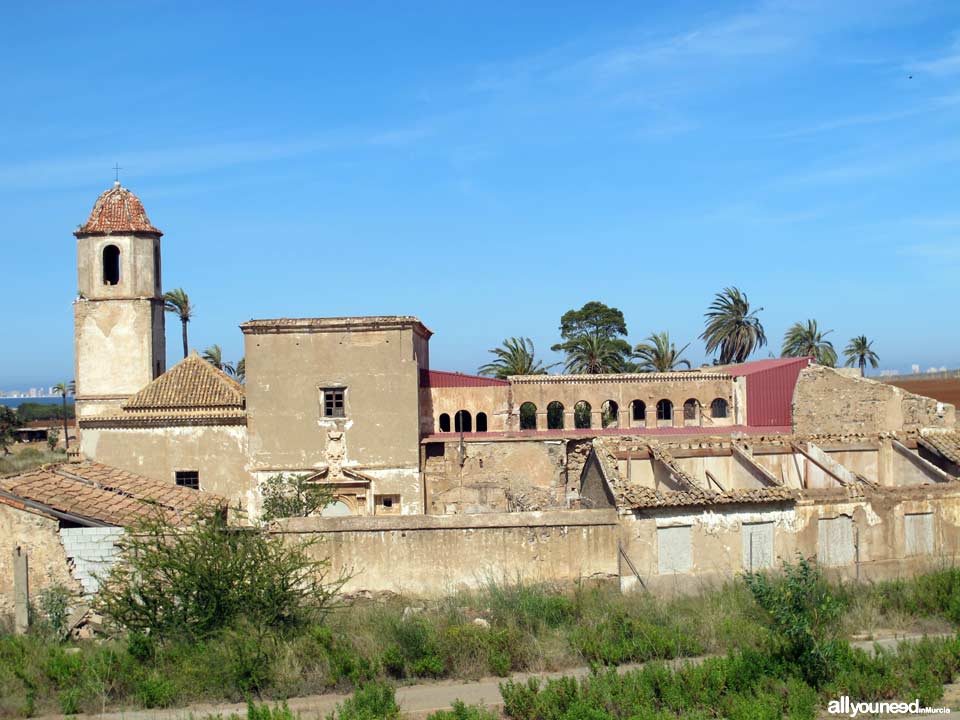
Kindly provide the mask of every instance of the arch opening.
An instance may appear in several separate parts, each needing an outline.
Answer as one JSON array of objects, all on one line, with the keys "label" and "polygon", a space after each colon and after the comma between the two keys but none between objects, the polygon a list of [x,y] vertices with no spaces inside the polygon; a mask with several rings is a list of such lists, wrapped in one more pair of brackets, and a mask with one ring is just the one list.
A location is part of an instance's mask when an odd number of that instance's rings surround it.
[{"label": "arch opening", "polygon": [[642,400],[636,399],[631,402],[631,416],[633,424],[644,425],[646,421],[646,405]]},{"label": "arch opening", "polygon": [[619,428],[619,406],[617,402],[611,399],[604,402],[601,407],[601,423],[603,428]]},{"label": "arch opening", "polygon": [[692,398],[685,401],[683,407],[683,416],[685,424],[695,424],[699,417],[699,404],[698,400]]},{"label": "arch opening", "polygon": [[524,402],[519,409],[519,414],[520,430],[537,430],[537,406],[531,402]]},{"label": "arch opening", "polygon": [[483,412],[478,412],[476,416],[476,432],[488,432],[487,414]]},{"label": "arch opening", "polygon": [[455,432],[462,432],[467,433],[472,432],[472,417],[470,412],[465,410],[459,410],[455,416]]},{"label": "arch opening", "polygon": [[722,398],[715,398],[711,404],[711,418],[727,418],[729,410],[728,404],[726,400]]},{"label": "arch opening", "polygon": [[113,286],[119,284],[121,278],[120,267],[120,257],[121,253],[119,247],[111,244],[104,247],[102,253],[102,272],[103,284]]},{"label": "arch opening", "polygon": [[564,429],[564,407],[562,403],[558,401],[551,401],[547,407],[547,417],[548,429],[560,430]]},{"label": "arch opening", "polygon": [[574,408],[574,412],[575,428],[580,429],[589,429],[592,424],[592,408],[589,402],[585,401],[578,401]]},{"label": "arch opening", "polygon": [[673,403],[669,400],[663,399],[657,402],[657,421],[673,421]]},{"label": "arch opening", "polygon": [[446,413],[442,413],[439,417],[439,432],[450,432],[451,427],[450,416]]}]

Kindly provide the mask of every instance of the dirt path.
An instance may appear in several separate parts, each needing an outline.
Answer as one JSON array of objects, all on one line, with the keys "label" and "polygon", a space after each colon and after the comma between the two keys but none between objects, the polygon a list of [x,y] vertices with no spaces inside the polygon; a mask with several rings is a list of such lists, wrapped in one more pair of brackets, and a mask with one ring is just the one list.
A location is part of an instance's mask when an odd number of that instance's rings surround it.
[{"label": "dirt path", "polygon": [[[418,720],[437,710],[448,709],[455,700],[461,700],[469,705],[482,704],[491,708],[503,707],[498,685],[507,678],[485,678],[475,682],[445,681],[399,687],[395,694],[406,719]],[[247,705],[232,703],[215,704],[197,703],[186,707],[157,710],[119,711],[95,716],[78,715],[71,718],[97,717],[107,720],[185,720],[189,717],[200,719],[208,715],[228,715],[234,712],[245,717]],[[305,719],[323,718],[350,695],[325,694],[291,698],[287,702],[290,709]],[[901,635],[870,641],[856,641],[850,645],[870,651],[875,645],[892,650],[901,642],[918,640],[923,637],[948,637],[953,635],[945,633],[932,635]],[[583,677],[589,674],[589,668],[579,667],[548,673],[519,673],[511,675],[509,679],[523,682],[532,677],[546,679],[566,676]],[[671,665],[701,662],[709,656],[672,660]],[[642,663],[619,666],[618,672],[622,673],[641,667]],[[59,720],[65,716],[44,716],[34,720]],[[954,701],[958,700],[956,689],[947,694]]]}]

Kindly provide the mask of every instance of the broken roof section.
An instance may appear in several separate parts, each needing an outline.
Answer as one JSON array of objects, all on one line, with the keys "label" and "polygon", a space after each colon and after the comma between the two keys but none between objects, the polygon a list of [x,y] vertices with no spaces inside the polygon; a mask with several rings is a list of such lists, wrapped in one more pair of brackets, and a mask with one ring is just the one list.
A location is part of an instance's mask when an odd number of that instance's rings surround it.
[{"label": "broken roof section", "polygon": [[30,510],[85,526],[127,526],[141,519],[159,512],[170,522],[177,524],[185,522],[190,514],[202,504],[209,503],[225,507],[226,501],[218,496],[150,479],[112,467],[88,461],[46,466],[32,471],[0,479],[0,501],[12,506]]}]

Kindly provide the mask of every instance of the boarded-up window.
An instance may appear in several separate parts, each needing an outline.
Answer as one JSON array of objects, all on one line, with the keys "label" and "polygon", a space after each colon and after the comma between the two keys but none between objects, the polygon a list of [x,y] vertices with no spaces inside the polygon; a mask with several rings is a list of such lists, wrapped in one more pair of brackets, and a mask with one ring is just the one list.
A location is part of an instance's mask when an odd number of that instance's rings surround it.
[{"label": "boarded-up window", "polygon": [[762,522],[760,523],[744,523],[742,527],[742,556],[743,568],[748,571],[754,571],[772,568],[774,556],[774,524],[770,522]]},{"label": "boarded-up window", "polygon": [[934,526],[932,513],[918,513],[916,514],[905,514],[904,519],[906,556],[933,555],[934,547]]},{"label": "boarded-up window", "polygon": [[820,518],[818,525],[818,564],[828,567],[843,566],[851,564],[854,559],[854,533],[852,517],[842,515],[835,518]]},{"label": "boarded-up window", "polygon": [[690,571],[692,564],[691,537],[691,526],[657,527],[658,553],[658,572],[664,574],[686,572]]}]

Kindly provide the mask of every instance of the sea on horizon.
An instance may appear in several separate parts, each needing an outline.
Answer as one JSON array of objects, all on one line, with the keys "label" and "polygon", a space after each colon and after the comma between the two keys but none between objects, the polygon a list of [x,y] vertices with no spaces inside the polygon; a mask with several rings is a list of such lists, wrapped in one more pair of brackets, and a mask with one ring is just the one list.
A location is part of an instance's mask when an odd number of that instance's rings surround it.
[{"label": "sea on horizon", "polygon": [[[4,405],[12,408],[16,408],[25,403],[52,404],[60,405],[63,399],[59,397],[0,397],[0,405]],[[68,395],[67,400],[68,404],[74,404],[74,397]]]}]

